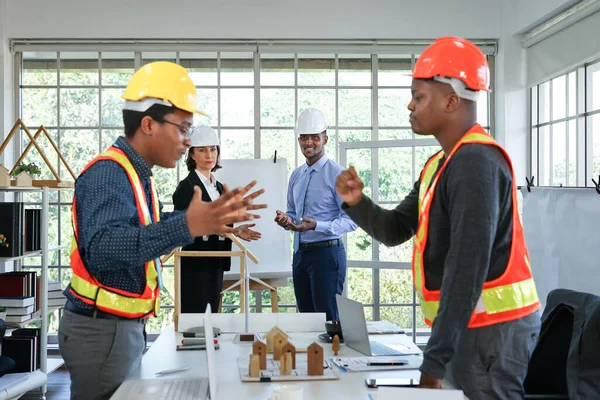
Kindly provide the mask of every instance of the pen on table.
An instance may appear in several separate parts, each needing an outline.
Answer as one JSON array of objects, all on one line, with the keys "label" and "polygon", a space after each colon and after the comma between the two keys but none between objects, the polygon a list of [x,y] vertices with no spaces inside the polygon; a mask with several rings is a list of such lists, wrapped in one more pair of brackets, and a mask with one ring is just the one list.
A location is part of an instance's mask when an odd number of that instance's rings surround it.
[{"label": "pen on table", "polygon": [[[206,350],[206,345],[177,345],[176,348],[177,351],[198,350]],[[220,346],[217,344],[213,346],[215,350],[219,350]]]},{"label": "pen on table", "polygon": [[[205,339],[203,338],[185,338],[180,342],[184,345],[205,345]],[[219,344],[219,343],[218,339],[214,339],[214,343],[215,345]]]},{"label": "pen on table", "polygon": [[[203,332],[195,332],[197,333],[191,332],[184,332],[183,335],[183,337],[188,338],[205,338],[205,333]],[[219,336],[218,334],[214,334],[213,337],[215,337]]]},{"label": "pen on table", "polygon": [[184,332],[183,335],[183,337],[196,338],[204,338],[205,336],[204,332],[200,332],[196,333],[192,332]]},{"label": "pen on table", "polygon": [[189,369],[192,367],[188,366],[183,367],[177,368],[176,368],[168,370],[164,370],[156,373],[156,375],[164,375],[171,374],[184,371]]},{"label": "pen on table", "polygon": [[409,364],[408,360],[391,360],[389,361],[379,361],[367,362],[368,367],[369,366],[390,366],[401,365],[405,365]]}]

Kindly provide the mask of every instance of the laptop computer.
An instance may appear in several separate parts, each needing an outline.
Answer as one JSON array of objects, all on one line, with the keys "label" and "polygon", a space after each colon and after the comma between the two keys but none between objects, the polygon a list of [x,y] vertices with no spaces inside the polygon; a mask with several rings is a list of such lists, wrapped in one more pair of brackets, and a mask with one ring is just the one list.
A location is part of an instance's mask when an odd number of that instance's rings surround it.
[{"label": "laptop computer", "polygon": [[[208,377],[194,378],[145,379],[128,380],[123,383],[111,398],[111,400],[166,400],[179,399],[183,400],[190,399],[205,399],[216,400],[217,382],[215,360],[215,346],[213,340],[206,340],[206,357]],[[211,337],[213,330],[210,304],[208,304],[204,317],[204,328],[205,336]]]},{"label": "laptop computer", "polygon": [[423,352],[411,341],[406,341],[406,344],[385,345],[376,341],[370,341],[369,339],[364,309],[361,303],[351,300],[336,293],[336,298],[341,327],[345,344],[349,347],[367,356],[391,356],[414,355],[419,355]]}]

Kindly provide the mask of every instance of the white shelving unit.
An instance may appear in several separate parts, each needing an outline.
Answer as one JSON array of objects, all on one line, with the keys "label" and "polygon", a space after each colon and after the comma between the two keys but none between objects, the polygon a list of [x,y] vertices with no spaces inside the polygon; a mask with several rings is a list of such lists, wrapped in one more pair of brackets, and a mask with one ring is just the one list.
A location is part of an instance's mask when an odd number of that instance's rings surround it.
[{"label": "white shelving unit", "polygon": [[[68,247],[66,246],[56,246],[50,247],[48,241],[49,211],[49,187],[44,187],[40,188],[36,187],[12,187],[0,187],[0,192],[14,192],[18,193],[33,192],[41,192],[42,196],[41,209],[41,221],[40,225],[41,229],[40,235],[41,239],[41,250],[37,251],[28,252],[23,255],[18,257],[0,258],[0,262],[13,261],[35,256],[41,256],[41,275],[40,280],[41,286],[40,309],[31,319],[22,323],[24,325],[39,320],[41,321],[40,336],[40,370],[46,375],[58,369],[65,362],[60,358],[48,358],[47,347],[48,321],[47,317],[50,311],[54,311],[60,307],[48,308],[48,275],[49,251],[53,251]],[[47,388],[45,383],[41,388],[41,398],[45,399]]]}]

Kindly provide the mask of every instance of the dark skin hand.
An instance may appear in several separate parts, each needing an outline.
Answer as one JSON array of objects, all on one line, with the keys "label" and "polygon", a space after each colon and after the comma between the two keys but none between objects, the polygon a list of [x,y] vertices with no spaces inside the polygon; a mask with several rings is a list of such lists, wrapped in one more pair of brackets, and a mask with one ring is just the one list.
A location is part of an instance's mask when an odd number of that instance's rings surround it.
[{"label": "dark skin hand", "polygon": [[301,224],[294,224],[291,218],[281,211],[277,209],[276,216],[274,220],[278,225],[284,228],[288,228],[294,231],[299,232],[303,232],[316,229],[316,221],[311,218],[301,218]]},{"label": "dark skin hand", "polygon": [[301,218],[301,224],[297,225],[293,223],[290,222],[289,226],[291,230],[298,232],[304,232],[306,231],[315,230],[316,226],[316,222],[314,219],[310,218]]},{"label": "dark skin hand", "polygon": [[435,377],[422,374],[421,374],[419,387],[422,388],[436,389],[440,389],[442,388],[441,383],[441,379]]},{"label": "dark skin hand", "polygon": [[289,216],[286,215],[286,214],[279,210],[276,211],[276,216],[274,220],[278,225],[284,228],[288,228],[289,226],[292,222]]},{"label": "dark skin hand", "polygon": [[238,237],[244,240],[249,242],[255,240],[257,240],[261,238],[261,233],[257,231],[250,229],[250,228],[255,226],[257,224],[245,224],[235,228],[235,232],[234,234]]},{"label": "dark skin hand", "polygon": [[253,204],[254,199],[264,193],[263,189],[257,191],[247,195],[251,188],[256,185],[256,180],[243,188],[236,188],[230,191],[225,184],[223,194],[218,200],[211,202],[203,202],[201,199],[201,192],[200,188],[196,186],[194,191],[194,195],[186,212],[186,220],[190,233],[194,237],[215,234],[223,235],[235,232],[234,228],[227,226],[236,222],[243,222],[261,217],[259,215],[247,213],[247,211],[266,208],[267,204]]}]

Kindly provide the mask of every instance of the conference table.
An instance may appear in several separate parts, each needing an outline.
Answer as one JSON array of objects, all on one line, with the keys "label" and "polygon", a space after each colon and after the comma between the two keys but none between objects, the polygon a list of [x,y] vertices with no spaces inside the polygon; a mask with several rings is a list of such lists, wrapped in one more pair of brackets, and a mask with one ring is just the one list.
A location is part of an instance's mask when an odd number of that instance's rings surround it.
[{"label": "conference table", "polygon": [[[281,385],[298,385],[302,387],[303,399],[367,399],[376,398],[377,389],[366,388],[365,378],[401,378],[418,379],[420,374],[417,369],[407,370],[355,372],[343,372],[329,361],[331,367],[340,379],[323,381],[268,382],[242,382],[238,368],[238,357],[248,358],[252,351],[252,343],[234,343],[235,334],[223,333],[219,338],[220,348],[216,351],[217,399],[270,399],[274,388]],[[205,351],[177,351],[176,346],[181,343],[183,336],[181,332],[177,332],[171,327],[164,330],[143,357],[140,367],[126,379],[150,379],[195,378],[208,376]],[[316,337],[324,331],[296,332],[289,329],[287,331],[297,348],[305,348],[315,341],[323,347],[325,360],[328,361],[334,357],[331,344],[320,342]],[[385,344],[401,344],[411,340],[408,336],[401,334],[390,334],[386,335],[375,335],[378,341]],[[364,355],[342,344],[337,357],[359,357]],[[173,374],[157,377],[156,372],[182,367],[192,367],[187,370]],[[297,357],[307,357],[299,353]]]}]

